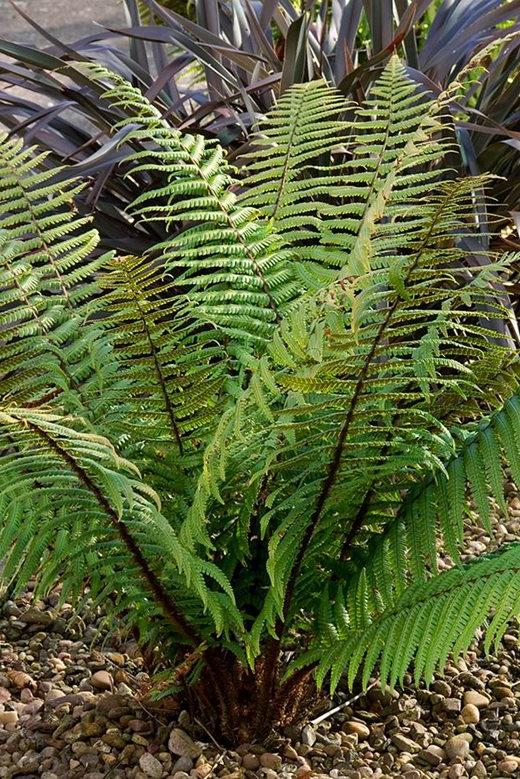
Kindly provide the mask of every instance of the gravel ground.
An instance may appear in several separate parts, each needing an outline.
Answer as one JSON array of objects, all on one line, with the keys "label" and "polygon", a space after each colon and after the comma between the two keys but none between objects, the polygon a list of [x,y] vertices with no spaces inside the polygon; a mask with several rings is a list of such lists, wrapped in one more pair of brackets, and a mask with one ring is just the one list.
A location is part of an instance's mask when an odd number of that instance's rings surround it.
[{"label": "gravel ground", "polygon": [[[17,5],[41,25],[45,27],[59,39],[69,43],[99,29],[94,23],[111,25],[115,24],[124,25],[124,15],[122,3],[117,0],[15,0]],[[15,11],[8,0],[0,0],[0,36],[17,42],[31,45],[42,40],[38,33]]]},{"label": "gravel ground", "polygon": [[[325,777],[359,779],[384,776],[429,777],[520,777],[520,648],[517,626],[512,626],[496,655],[484,660],[478,642],[465,659],[448,667],[444,677],[438,677],[429,690],[413,688],[410,678],[402,691],[382,691],[376,684],[364,696],[320,724],[289,729],[278,739],[267,744],[241,745],[234,751],[221,749],[185,712],[168,715],[143,703],[139,691],[149,681],[144,662],[133,643],[120,644],[98,632],[101,614],[85,613],[78,617],[68,605],[59,606],[56,592],[43,601],[36,601],[29,590],[24,597],[4,604],[0,624],[0,777],[20,777],[108,779],[133,778],[205,779],[214,776],[223,779],[261,779]],[[484,531],[472,531],[468,552],[475,554],[504,541],[518,538],[520,527],[520,498],[510,494],[510,519],[496,525],[496,541],[491,541]],[[345,702],[348,693],[340,693],[334,704]]]}]

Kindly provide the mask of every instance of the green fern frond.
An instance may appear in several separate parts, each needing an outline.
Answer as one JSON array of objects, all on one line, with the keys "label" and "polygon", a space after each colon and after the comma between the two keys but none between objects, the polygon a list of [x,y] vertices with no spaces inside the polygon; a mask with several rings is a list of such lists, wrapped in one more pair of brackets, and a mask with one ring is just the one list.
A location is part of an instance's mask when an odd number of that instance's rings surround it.
[{"label": "green fern frond", "polygon": [[[449,150],[451,142],[442,125],[442,118],[449,96],[443,93],[434,101],[430,101],[406,75],[405,68],[395,54],[371,89],[365,104],[357,109],[351,145],[351,158],[344,163],[344,183],[340,182],[334,190],[335,203],[320,208],[324,219],[322,230],[322,241],[336,267],[344,265],[343,276],[364,273],[372,267],[377,252],[376,241],[383,242],[386,236],[386,251],[399,250],[402,238],[410,231],[415,231],[424,225],[420,209],[413,209],[414,202],[426,196],[436,186],[442,172],[432,164]],[[398,235],[392,226],[383,224],[389,219],[401,223]]]},{"label": "green fern frond", "polygon": [[[144,584],[139,599],[146,599],[146,591],[150,590],[165,619],[185,639],[196,641],[196,633],[176,607],[174,594],[164,582],[173,581],[168,575],[175,568],[174,582],[181,574],[183,586],[197,596],[214,621],[218,633],[232,625],[239,630],[241,618],[233,602],[233,595],[226,578],[216,566],[195,557],[181,546],[171,525],[161,513],[159,497],[142,481],[136,466],[120,457],[107,439],[81,431],[80,422],[43,411],[4,407],[0,412],[0,431],[2,446],[8,448],[0,463],[0,501],[2,521],[4,527],[2,552],[7,556],[5,579],[26,568],[21,581],[40,573],[41,558],[34,554],[33,541],[36,534],[39,547],[53,546],[53,536],[59,528],[68,530],[76,544],[60,544],[61,555],[54,554],[52,566],[54,576],[69,578],[73,572],[79,586],[87,578],[95,594],[107,584],[107,579],[124,566],[129,577],[134,576]],[[156,560],[158,548],[167,554],[168,562],[160,572],[147,559]],[[60,504],[56,514],[49,500],[59,484]],[[23,532],[15,538],[21,515],[29,524],[31,534]],[[212,590],[207,580],[216,582],[224,593]],[[97,559],[101,565],[95,571]]]},{"label": "green fern frond", "polygon": [[[401,504],[394,519],[388,522],[383,532],[360,534],[358,542],[364,546],[351,549],[352,563],[343,569],[342,574],[354,589],[360,576],[368,576],[372,583],[369,599],[371,613],[376,614],[393,603],[401,593],[406,583],[425,579],[430,571],[435,571],[439,543],[455,561],[459,561],[463,542],[465,523],[471,519],[468,501],[468,489],[473,500],[477,518],[488,532],[492,532],[491,522],[492,498],[503,511],[507,511],[504,493],[504,461],[510,468],[516,483],[520,485],[520,449],[517,444],[520,434],[520,397],[514,394],[503,405],[464,440],[457,454],[445,467],[444,472],[415,485]],[[397,551],[390,539],[398,534],[402,546]],[[364,520],[370,528],[371,517],[369,512]]]},{"label": "green fern frond", "polygon": [[490,614],[500,615],[488,628],[487,641],[499,642],[508,621],[520,614],[520,544],[510,544],[496,553],[484,556],[463,566],[446,571],[427,581],[410,585],[393,605],[375,618],[370,625],[356,630],[347,626],[337,638],[323,642],[319,649],[311,651],[303,662],[316,663],[318,683],[322,683],[325,676],[330,673],[332,690],[336,687],[341,675],[346,672],[351,686],[361,670],[364,687],[378,663],[382,685],[402,683],[405,672],[413,663],[416,684],[423,679],[430,684],[435,670],[442,669],[451,653],[458,655],[469,647],[477,629],[485,625]]},{"label": "green fern frond", "polygon": [[162,178],[162,185],[152,187],[136,199],[131,210],[138,217],[162,223],[168,233],[168,238],[154,247],[154,252],[174,276],[178,286],[189,291],[190,301],[195,304],[193,311],[197,318],[221,328],[234,338],[247,343],[266,339],[281,319],[287,306],[299,293],[299,284],[291,266],[292,253],[266,223],[260,221],[256,210],[240,205],[231,188],[237,183],[221,147],[198,136],[183,134],[168,125],[142,93],[116,75],[97,67],[88,71],[98,79],[109,80],[115,85],[103,95],[115,106],[124,107],[132,116],[120,123],[129,130],[124,142],[145,139],[152,144],[150,148],[132,155],[130,159],[134,171],[143,171]]},{"label": "green fern frond", "polygon": [[89,220],[75,214],[74,198],[83,187],[73,182],[56,183],[51,180],[56,171],[41,169],[45,156],[23,148],[20,142],[0,135],[0,240],[2,289],[0,295],[0,321],[4,343],[0,360],[0,391],[3,398],[17,404],[49,402],[58,395],[61,406],[87,417],[101,415],[111,399],[108,388],[115,372],[110,347],[97,324],[85,322],[94,313],[97,288],[93,277],[107,261],[108,255],[93,258],[98,241],[97,231],[89,228]]},{"label": "green fern frond", "polygon": [[[321,264],[322,270],[314,268],[314,283],[323,283],[325,268],[341,270],[341,277],[368,271],[384,241],[387,251],[401,249],[403,236],[423,226],[420,210],[413,209],[413,200],[422,198],[436,186],[442,172],[433,165],[451,146],[441,121],[450,95],[443,94],[433,102],[408,78],[398,57],[394,55],[371,91],[363,107],[347,105],[339,92],[320,81],[295,86],[282,96],[253,141],[254,150],[245,181],[244,203],[257,207],[311,265]],[[388,220],[401,223],[398,236]],[[350,118],[340,118],[346,112]]]},{"label": "green fern frond", "polygon": [[336,180],[333,176],[334,168],[330,167],[332,151],[342,142],[347,142],[350,125],[340,118],[347,108],[344,96],[321,80],[295,85],[284,93],[263,123],[261,130],[251,141],[252,149],[247,158],[247,175],[244,182],[245,191],[241,199],[245,204],[257,208],[292,245],[298,246],[300,255],[312,254],[315,247],[305,249],[305,242],[316,242],[320,225],[319,209],[326,201]]},{"label": "green fern frond", "polygon": [[174,281],[163,274],[158,266],[142,258],[120,257],[111,261],[106,273],[101,276],[98,284],[105,293],[100,304],[108,315],[107,330],[112,337],[119,366],[119,377],[127,382],[127,401],[130,406],[126,422],[131,423],[124,431],[135,439],[156,445],[175,441],[182,452],[184,433],[195,436],[214,414],[222,378],[218,370],[218,361],[221,351],[216,344],[203,346],[191,337],[186,313],[179,309],[179,300]]}]

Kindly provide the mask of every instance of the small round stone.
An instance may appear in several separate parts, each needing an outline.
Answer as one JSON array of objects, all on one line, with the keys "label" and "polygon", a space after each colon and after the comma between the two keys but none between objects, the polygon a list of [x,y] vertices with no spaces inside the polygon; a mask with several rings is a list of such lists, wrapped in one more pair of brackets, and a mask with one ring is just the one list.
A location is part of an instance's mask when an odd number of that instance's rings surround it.
[{"label": "small round stone", "polygon": [[254,771],[260,767],[260,762],[257,756],[251,753],[248,753],[243,756],[242,761],[242,765],[245,769]]},{"label": "small round stone", "polygon": [[349,734],[356,734],[360,740],[367,739],[370,735],[370,730],[368,726],[364,723],[356,720],[349,720],[344,723],[342,728],[344,733]]},{"label": "small round stone", "polygon": [[466,758],[469,753],[469,743],[466,737],[465,739],[463,734],[459,735],[453,736],[447,740],[444,747],[447,757],[451,760],[458,758]]},{"label": "small round stone", "polygon": [[468,690],[464,693],[463,700],[464,706],[471,704],[478,708],[485,708],[489,705],[490,701],[490,697],[476,690]]},{"label": "small round stone", "polygon": [[471,703],[467,703],[463,708],[461,712],[461,716],[463,720],[466,724],[478,724],[480,720],[480,713],[479,708],[475,705]]},{"label": "small round stone", "polygon": [[518,770],[520,766],[520,760],[514,756],[510,756],[502,760],[498,763],[498,771],[507,775],[515,775]]},{"label": "small round stone", "polygon": [[94,688],[100,690],[111,690],[113,687],[113,679],[110,673],[106,671],[101,670],[94,673],[91,678],[91,683]]},{"label": "small round stone", "polygon": [[262,767],[276,771],[280,769],[282,765],[282,760],[280,756],[273,753],[266,752],[260,755],[260,763]]},{"label": "small round stone", "polygon": [[161,779],[163,772],[163,767],[159,760],[146,751],[139,759],[139,765],[144,774],[152,779]]},{"label": "small round stone", "polygon": [[448,774],[448,779],[459,779],[462,777],[467,776],[466,771],[463,765],[459,764],[455,764],[450,767]]},{"label": "small round stone", "polygon": [[174,773],[179,772],[185,772],[189,773],[193,767],[193,760],[186,756],[180,756],[175,762],[172,769]]}]

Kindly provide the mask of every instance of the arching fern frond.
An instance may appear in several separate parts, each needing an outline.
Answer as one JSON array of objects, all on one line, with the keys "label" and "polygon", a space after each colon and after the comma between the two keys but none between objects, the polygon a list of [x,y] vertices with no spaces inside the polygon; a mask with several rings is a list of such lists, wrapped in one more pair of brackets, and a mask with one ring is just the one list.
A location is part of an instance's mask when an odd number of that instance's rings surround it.
[{"label": "arching fern frond", "polygon": [[114,365],[110,347],[99,326],[87,321],[95,309],[96,286],[93,278],[109,256],[93,257],[98,241],[97,231],[90,229],[89,219],[77,216],[74,209],[74,198],[82,187],[75,182],[57,183],[51,180],[56,171],[40,169],[45,156],[23,148],[20,142],[0,136],[0,240],[2,287],[0,291],[0,319],[4,344],[0,358],[0,392],[2,397],[18,404],[48,402],[59,396],[60,405],[87,418],[101,415],[112,398],[108,390],[114,374]]},{"label": "arching fern frond", "polygon": [[445,549],[454,561],[459,561],[464,539],[464,527],[472,518],[468,496],[472,498],[477,520],[492,534],[491,515],[494,503],[507,513],[504,490],[504,463],[508,466],[516,484],[520,486],[520,396],[516,394],[508,398],[501,408],[479,424],[478,428],[464,439],[456,454],[446,465],[442,473],[427,476],[425,480],[413,486],[383,530],[374,532],[374,516],[367,510],[357,532],[356,546],[352,545],[348,551],[350,562],[337,568],[337,572],[342,581],[348,582],[348,592],[362,590],[367,613],[372,617],[391,605],[399,598],[408,583],[423,580],[437,571],[437,556],[440,549]]},{"label": "arching fern frond", "polygon": [[135,200],[132,211],[137,217],[160,222],[168,232],[167,239],[154,247],[154,252],[174,276],[179,287],[189,290],[190,301],[197,305],[192,311],[198,318],[221,328],[232,337],[247,343],[266,339],[281,319],[288,303],[298,294],[299,286],[291,265],[292,253],[266,223],[260,221],[255,210],[239,204],[232,188],[236,184],[233,173],[221,147],[198,136],[183,134],[168,125],[150,102],[136,89],[119,77],[100,68],[88,70],[96,78],[110,81],[115,85],[103,95],[115,106],[123,106],[132,116],[120,123],[129,130],[124,143],[137,139],[150,141],[150,148],[132,155],[130,159],[134,170],[144,171],[161,179],[160,187],[152,186]]},{"label": "arching fern frond", "polygon": [[[209,612],[219,633],[231,623],[239,629],[241,620],[233,602],[233,595],[225,576],[214,566],[195,557],[182,548],[170,524],[161,513],[158,496],[142,481],[135,466],[120,457],[107,439],[83,432],[80,421],[43,411],[4,407],[0,412],[0,438],[3,454],[0,464],[0,501],[3,530],[1,551],[7,558],[4,579],[16,576],[19,587],[30,577],[41,574],[41,555],[57,543],[61,553],[53,555],[51,581],[60,576],[76,581],[79,587],[88,578],[94,596],[104,588],[117,571],[126,570],[126,577],[137,576],[143,583],[140,598],[144,600],[150,596],[164,618],[182,638],[196,644],[199,639],[198,630],[190,625],[176,605],[175,589],[171,587],[172,582],[194,593]],[[158,567],[158,549],[167,554],[167,564]],[[53,508],[52,497],[59,488],[60,499],[57,509]],[[222,590],[213,592],[208,583],[214,580]],[[71,535],[80,547],[69,544]],[[68,543],[61,543],[64,533],[68,536]]]},{"label": "arching fern frond", "polygon": [[148,446],[176,442],[182,453],[184,433],[194,434],[213,420],[218,391],[222,383],[222,375],[218,368],[221,350],[216,343],[203,345],[191,333],[186,311],[179,309],[179,298],[173,279],[164,276],[159,267],[148,260],[132,257],[120,257],[111,261],[108,270],[99,280],[100,288],[105,291],[100,304],[108,315],[107,330],[112,337],[119,366],[119,377],[128,381],[127,396],[128,411],[124,433]]},{"label": "arching fern frond", "polygon": [[394,605],[380,615],[369,625],[356,630],[346,623],[338,630],[337,637],[331,641],[325,641],[318,651],[311,651],[304,662],[316,662],[318,666],[318,683],[322,682],[326,674],[331,673],[331,688],[335,688],[341,675],[346,672],[351,685],[361,669],[365,686],[377,663],[382,684],[394,685],[402,681],[406,670],[413,665],[416,684],[423,679],[428,683],[432,681],[434,671],[443,667],[451,653],[458,655],[469,647],[478,628],[484,626],[494,612],[494,617],[487,628],[487,643],[500,640],[508,621],[520,614],[520,544],[511,544],[498,552],[444,572],[428,581],[416,583],[407,588]]},{"label": "arching fern frond", "polygon": [[90,228],[88,217],[80,217],[74,210],[74,199],[84,186],[75,182],[56,183],[53,179],[60,170],[52,169],[45,170],[42,165],[46,154],[36,154],[34,149],[24,149],[21,142],[2,136],[0,140],[0,201],[2,208],[0,219],[0,231],[8,230],[11,240],[23,241],[24,249],[30,256],[31,265],[41,272],[41,291],[60,299],[60,304],[68,307],[70,313],[75,311],[92,296],[93,288],[89,284],[93,274],[100,267],[100,261],[92,258],[92,252],[99,240],[96,230]]}]

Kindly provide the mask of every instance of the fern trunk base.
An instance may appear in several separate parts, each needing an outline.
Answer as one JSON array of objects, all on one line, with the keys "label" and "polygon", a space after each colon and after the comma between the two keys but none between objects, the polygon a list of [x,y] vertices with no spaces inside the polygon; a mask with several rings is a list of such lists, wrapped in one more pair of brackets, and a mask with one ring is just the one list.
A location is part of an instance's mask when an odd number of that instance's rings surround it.
[{"label": "fern trunk base", "polygon": [[319,697],[312,675],[308,669],[282,682],[277,667],[275,674],[271,673],[269,652],[259,659],[254,671],[244,668],[234,656],[224,650],[212,650],[207,653],[207,665],[200,682],[187,690],[189,708],[193,717],[200,721],[217,741],[223,745],[233,747],[246,743],[253,743],[264,740],[272,733],[290,725],[296,725],[304,719]]}]

